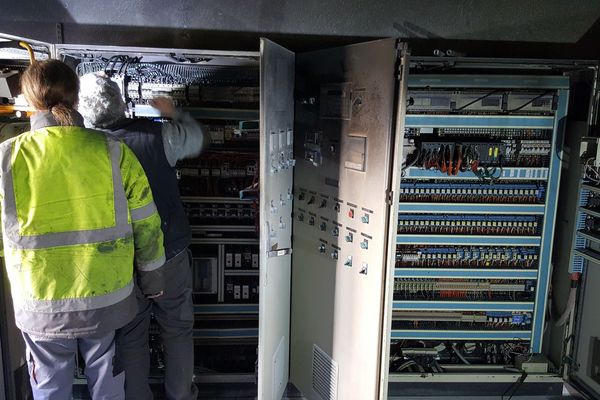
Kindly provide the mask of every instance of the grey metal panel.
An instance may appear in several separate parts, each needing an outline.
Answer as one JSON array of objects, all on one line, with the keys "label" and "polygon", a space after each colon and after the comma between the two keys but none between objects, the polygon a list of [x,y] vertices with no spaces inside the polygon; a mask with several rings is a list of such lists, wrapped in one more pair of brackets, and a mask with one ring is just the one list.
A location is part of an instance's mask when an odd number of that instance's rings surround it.
[{"label": "grey metal panel", "polygon": [[244,51],[199,50],[197,49],[171,48],[139,47],[131,46],[88,45],[84,44],[55,44],[55,50],[57,55],[66,54],[83,54],[90,51],[97,52],[102,52],[108,54],[120,54],[139,55],[148,57],[152,56],[159,57],[171,54],[200,56],[211,57],[235,57],[240,59],[257,59],[260,52]]},{"label": "grey metal panel", "polygon": [[[45,42],[41,41],[20,36],[15,36],[3,33],[0,32],[0,44],[4,41],[23,41],[29,44],[33,47],[36,54],[36,58],[40,55],[39,52],[40,51],[52,57],[54,54],[54,48],[52,43]],[[18,57],[28,61],[28,54],[26,50],[22,48],[23,52]]]},{"label": "grey metal panel", "polygon": [[[295,150],[298,160],[295,173],[295,210],[292,288],[292,330],[290,379],[308,399],[319,399],[313,387],[312,364],[313,344],[317,346],[330,356],[339,367],[337,398],[341,400],[374,399],[378,397],[382,335],[383,297],[388,209],[385,200],[390,178],[392,124],[394,115],[396,40],[384,40],[298,55],[297,72],[296,142]],[[345,242],[346,233],[353,233],[353,242]],[[360,247],[363,240],[368,240],[368,249]],[[351,266],[344,265],[350,255],[353,261]],[[320,132],[321,140],[315,140],[314,132]],[[360,154],[366,148],[364,164]],[[361,219],[368,214],[368,224]],[[310,217],[315,219],[314,226],[309,223]],[[302,213],[305,217],[303,221],[298,219]],[[354,209],[354,219],[349,216]],[[337,226],[339,235],[334,234]]]},{"label": "grey metal panel", "polygon": [[[289,372],[289,335],[290,301],[291,255],[287,252],[291,249],[292,209],[292,187],[293,169],[292,152],[294,111],[293,106],[294,70],[295,57],[293,53],[266,39],[261,39],[260,100],[260,213],[261,217],[260,236],[260,280],[258,382],[258,398],[268,400],[280,400],[287,384]],[[281,256],[275,252],[282,249]]]},{"label": "grey metal panel", "polygon": [[596,399],[600,396],[600,383],[596,380],[592,379],[592,374],[598,375],[598,371],[592,371],[594,358],[597,358],[600,354],[600,347],[591,345],[594,338],[600,338],[600,318],[598,318],[598,304],[600,304],[600,265],[588,261],[586,268],[584,270],[583,290],[581,292],[577,312],[577,325],[574,333],[575,347],[573,356],[574,360],[574,367],[571,373],[571,377]]}]

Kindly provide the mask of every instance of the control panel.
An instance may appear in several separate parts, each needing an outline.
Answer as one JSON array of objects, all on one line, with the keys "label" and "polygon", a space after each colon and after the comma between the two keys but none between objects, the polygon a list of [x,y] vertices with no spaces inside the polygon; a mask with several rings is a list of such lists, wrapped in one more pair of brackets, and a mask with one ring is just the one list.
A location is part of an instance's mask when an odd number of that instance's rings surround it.
[{"label": "control panel", "polygon": [[409,77],[403,144],[403,160],[399,191],[391,332],[390,373],[405,373],[419,371],[438,372],[448,364],[514,364],[516,355],[540,352],[546,305],[560,166],[557,141],[561,134],[558,121],[565,116],[568,84],[566,77],[550,85],[542,79],[526,83],[524,77],[438,75],[414,74]]}]

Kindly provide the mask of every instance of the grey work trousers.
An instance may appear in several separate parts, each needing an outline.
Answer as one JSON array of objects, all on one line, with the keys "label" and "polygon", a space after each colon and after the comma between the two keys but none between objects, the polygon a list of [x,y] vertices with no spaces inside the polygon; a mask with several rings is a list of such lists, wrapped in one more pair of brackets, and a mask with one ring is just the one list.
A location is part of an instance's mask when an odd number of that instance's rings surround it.
[{"label": "grey work trousers", "polygon": [[35,400],[72,400],[72,390],[74,377],[75,357],[78,350],[85,362],[85,373],[88,384],[88,388],[93,400],[124,400],[124,372],[114,371],[115,345],[115,335],[113,331],[105,335],[74,339],[47,338],[30,335],[23,331],[27,352],[26,356],[29,368],[30,382]]},{"label": "grey work trousers", "polygon": [[152,400],[153,396],[149,385],[148,378],[150,368],[149,331],[151,312],[155,317],[159,326],[164,349],[165,367],[165,392],[168,400],[196,400],[198,392],[193,380],[194,352],[192,335],[194,319],[192,297],[192,277],[189,254],[186,250],[166,262],[165,269],[166,288],[162,296],[152,299],[145,298],[139,289],[136,289],[139,307],[138,315],[129,324],[117,331],[117,350],[125,372],[125,391],[127,400]]}]

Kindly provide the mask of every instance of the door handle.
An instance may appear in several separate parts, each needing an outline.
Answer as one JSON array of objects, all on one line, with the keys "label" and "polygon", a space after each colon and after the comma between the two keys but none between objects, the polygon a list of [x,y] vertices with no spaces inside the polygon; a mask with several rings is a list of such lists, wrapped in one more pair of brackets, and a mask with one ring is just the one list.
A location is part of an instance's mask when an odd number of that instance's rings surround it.
[{"label": "door handle", "polygon": [[267,251],[267,258],[279,257],[282,256],[291,255],[293,249],[291,248],[284,248],[275,250],[269,251]]}]

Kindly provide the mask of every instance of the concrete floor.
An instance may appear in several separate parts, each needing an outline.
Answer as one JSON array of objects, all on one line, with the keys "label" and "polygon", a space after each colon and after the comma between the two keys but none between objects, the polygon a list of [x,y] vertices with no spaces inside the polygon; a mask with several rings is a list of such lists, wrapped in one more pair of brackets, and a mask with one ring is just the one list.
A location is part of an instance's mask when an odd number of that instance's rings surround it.
[{"label": "concrete floor", "polygon": [[[225,383],[221,384],[198,384],[199,394],[198,400],[255,400],[257,395],[257,389],[256,385],[248,383]],[[287,389],[282,400],[300,400],[305,399],[299,391],[294,386],[290,384]],[[74,388],[74,400],[89,400],[90,398],[86,387],[82,385],[76,385]],[[163,390],[161,385],[153,385],[152,389],[155,395],[154,400],[166,400]]]}]

